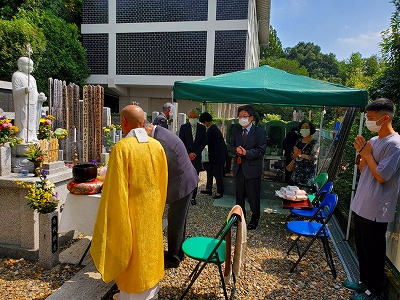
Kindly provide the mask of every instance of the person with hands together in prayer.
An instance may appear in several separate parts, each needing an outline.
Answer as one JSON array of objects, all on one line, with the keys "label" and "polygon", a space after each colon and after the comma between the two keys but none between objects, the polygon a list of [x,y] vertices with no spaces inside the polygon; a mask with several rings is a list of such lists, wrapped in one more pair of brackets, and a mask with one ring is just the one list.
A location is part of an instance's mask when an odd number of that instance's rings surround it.
[{"label": "person with hands together in prayer", "polygon": [[342,286],[356,292],[351,298],[352,300],[367,299],[383,299],[383,283],[386,253],[386,232],[388,223],[394,220],[400,185],[400,135],[392,128],[392,121],[395,111],[394,103],[390,100],[385,98],[380,98],[368,104],[366,108],[366,127],[371,131],[379,134],[368,141],[362,136],[355,137],[354,146],[358,153],[359,169],[361,173],[355,196],[351,204],[351,208],[354,218],[354,234],[360,272],[360,278],[358,282],[345,281]]},{"label": "person with hands together in prayer", "polygon": [[258,225],[260,214],[260,200],[261,186],[262,164],[267,143],[266,140],[266,131],[252,123],[255,121],[255,113],[254,108],[250,105],[243,105],[238,108],[238,117],[241,128],[234,129],[231,136],[229,150],[232,155],[236,155],[235,161],[233,167],[233,171],[235,179],[236,204],[240,206],[245,214],[245,198],[247,197],[252,213],[250,221],[248,225],[248,230],[255,230]]}]

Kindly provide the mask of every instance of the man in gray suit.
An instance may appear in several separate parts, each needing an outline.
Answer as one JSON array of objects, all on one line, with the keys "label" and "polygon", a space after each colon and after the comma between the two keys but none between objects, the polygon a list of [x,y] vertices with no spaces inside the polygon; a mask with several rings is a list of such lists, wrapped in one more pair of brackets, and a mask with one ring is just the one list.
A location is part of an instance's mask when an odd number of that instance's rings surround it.
[{"label": "man in gray suit", "polygon": [[158,116],[154,119],[152,123],[155,125],[158,125],[168,129],[168,120],[172,118],[173,116],[174,110],[174,106],[172,103],[168,102],[163,105],[162,112],[160,112]]},{"label": "man in gray suit", "polygon": [[168,205],[168,229],[167,233],[168,237],[168,250],[165,254],[164,258],[165,268],[174,268],[178,267],[180,262],[184,257],[182,249],[182,245],[186,237],[186,223],[189,205],[193,191],[197,186],[199,179],[198,175],[189,158],[185,146],[179,137],[170,131],[160,126],[154,125],[147,122],[145,125],[145,129],[148,135],[159,141],[163,147],[166,155],[168,166],[168,176],[167,197],[166,202]]}]

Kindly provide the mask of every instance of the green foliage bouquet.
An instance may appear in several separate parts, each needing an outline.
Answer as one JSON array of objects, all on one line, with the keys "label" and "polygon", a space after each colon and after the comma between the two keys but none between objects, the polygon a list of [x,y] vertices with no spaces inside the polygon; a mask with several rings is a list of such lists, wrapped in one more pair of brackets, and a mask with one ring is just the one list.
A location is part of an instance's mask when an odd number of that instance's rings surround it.
[{"label": "green foliage bouquet", "polygon": [[28,144],[26,155],[27,156],[29,161],[34,162],[43,162],[47,154],[45,150],[42,150],[38,144],[30,144],[29,146]]},{"label": "green foliage bouquet", "polygon": [[5,143],[10,142],[11,147],[15,147],[16,145],[21,143],[23,139],[19,138],[16,137],[16,133],[20,130],[17,126],[12,125],[11,120],[10,120],[3,116],[0,116],[0,146]]},{"label": "green foliage bouquet", "polygon": [[29,193],[25,197],[28,202],[28,206],[34,210],[41,214],[51,213],[51,212],[55,211],[59,203],[58,194],[55,190],[55,186],[50,180],[46,179],[47,175],[47,171],[42,169],[39,176],[40,180],[33,183],[28,183],[21,181],[16,182],[17,185],[27,189]]}]

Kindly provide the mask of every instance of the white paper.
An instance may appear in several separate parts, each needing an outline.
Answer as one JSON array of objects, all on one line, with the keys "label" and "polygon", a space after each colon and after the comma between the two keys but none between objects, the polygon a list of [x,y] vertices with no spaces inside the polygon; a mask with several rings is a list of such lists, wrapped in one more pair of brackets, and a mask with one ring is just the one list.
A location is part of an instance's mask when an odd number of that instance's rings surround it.
[{"label": "white paper", "polygon": [[147,133],[144,128],[135,128],[137,129],[133,129],[138,140],[138,142],[142,143],[145,142],[149,142],[148,136]]}]

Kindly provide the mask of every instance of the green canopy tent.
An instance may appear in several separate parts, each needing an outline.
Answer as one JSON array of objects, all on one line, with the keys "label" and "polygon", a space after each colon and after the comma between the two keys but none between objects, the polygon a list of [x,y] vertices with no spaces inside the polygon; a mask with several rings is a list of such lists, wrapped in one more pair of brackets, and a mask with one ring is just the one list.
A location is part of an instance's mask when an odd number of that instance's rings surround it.
[{"label": "green canopy tent", "polygon": [[[260,67],[191,81],[175,81],[173,89],[173,96],[174,100],[181,99],[203,102],[231,103],[244,104],[265,104],[291,106],[300,106],[315,107],[332,106],[362,108],[366,106],[368,99],[368,94],[366,90],[356,89],[311,78],[290,73],[267,66]],[[351,201],[353,200],[356,180],[357,168],[355,164],[354,168]],[[348,240],[351,216],[351,211],[350,209],[346,237]],[[363,114],[360,119],[359,134],[361,135],[362,130]]]},{"label": "green canopy tent", "polygon": [[230,73],[210,77],[191,81],[176,81],[173,88],[174,94],[174,99],[182,99],[203,102],[235,103],[244,104],[264,103],[274,105],[319,107],[324,106],[365,107],[368,99],[367,91],[352,88],[290,73],[267,66],[261,67]]}]

